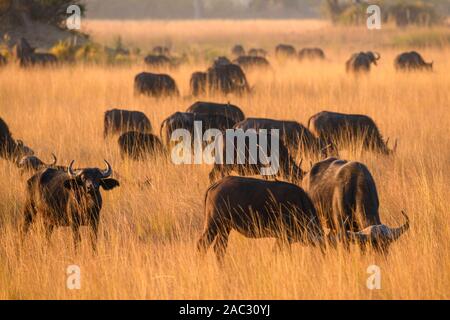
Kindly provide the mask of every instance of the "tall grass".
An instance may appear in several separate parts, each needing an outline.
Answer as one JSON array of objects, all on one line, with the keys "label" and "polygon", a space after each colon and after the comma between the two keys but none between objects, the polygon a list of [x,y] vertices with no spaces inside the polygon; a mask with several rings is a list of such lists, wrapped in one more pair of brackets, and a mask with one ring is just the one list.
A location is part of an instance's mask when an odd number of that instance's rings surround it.
[{"label": "tall grass", "polygon": [[[116,67],[71,65],[53,69],[20,70],[13,65],[0,70],[0,116],[8,123],[13,134],[34,148],[38,156],[48,160],[53,151],[64,165],[76,159],[75,166],[102,166],[105,158],[121,176],[121,187],[103,193],[104,205],[101,215],[98,252],[92,253],[87,231],[82,231],[82,244],[79,252],[74,252],[70,228],[58,228],[48,245],[39,221],[23,243],[19,242],[18,231],[22,215],[26,176],[20,176],[16,167],[0,159],[0,299],[57,298],[71,299],[86,298],[180,299],[189,298],[348,299],[405,299],[422,298],[441,299],[450,297],[450,224],[448,214],[450,149],[448,108],[450,103],[449,49],[428,49],[424,51],[425,58],[435,61],[436,72],[403,74],[395,73],[392,63],[397,51],[384,48],[381,63],[367,76],[356,78],[345,74],[344,61],[353,52],[351,45],[327,50],[328,61],[321,63],[296,63],[278,64],[272,60],[275,72],[253,72],[248,75],[255,94],[241,97],[207,97],[214,101],[229,101],[240,106],[248,116],[294,119],[305,124],[311,115],[322,110],[367,114],[375,120],[384,136],[399,139],[398,152],[393,158],[353,149],[340,152],[343,158],[365,162],[374,175],[380,196],[382,221],[393,227],[403,223],[400,210],[408,212],[412,223],[410,231],[392,246],[389,256],[385,257],[370,253],[362,255],[357,251],[332,251],[323,257],[318,249],[294,245],[291,253],[273,254],[274,239],[249,240],[232,231],[223,270],[218,267],[211,251],[203,261],[196,256],[195,243],[202,231],[204,193],[208,186],[209,165],[174,165],[161,159],[150,162],[135,162],[121,159],[115,137],[104,141],[102,133],[103,111],[113,107],[141,110],[147,114],[155,128],[171,113],[185,109],[196,100],[188,96],[189,76],[195,70],[204,69],[205,65],[186,65],[171,73],[179,85],[183,97],[159,100],[133,96],[133,76],[147,67],[140,65]],[[382,290],[367,290],[367,267],[373,263],[381,267]],[[72,263],[81,267],[81,290],[68,290],[66,270]],[[202,36],[192,29],[192,42]],[[267,41],[279,41],[269,33]],[[152,183],[144,186],[140,183],[147,179]],[[139,35],[132,33],[128,37],[139,39]],[[236,36],[232,40],[239,43],[242,39]],[[306,158],[304,170],[310,169]]]}]

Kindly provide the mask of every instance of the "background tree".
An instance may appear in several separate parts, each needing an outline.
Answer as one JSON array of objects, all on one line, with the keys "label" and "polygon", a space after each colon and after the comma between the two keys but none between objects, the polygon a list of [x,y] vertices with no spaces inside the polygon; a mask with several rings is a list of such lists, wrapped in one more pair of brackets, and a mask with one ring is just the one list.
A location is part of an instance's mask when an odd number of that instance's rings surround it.
[{"label": "background tree", "polygon": [[74,32],[67,33],[64,21],[68,18],[67,9],[70,5],[77,5],[81,8],[81,13],[84,14],[85,8],[84,2],[80,0],[0,0],[0,34],[1,38],[7,37],[14,44],[19,38],[24,37],[28,39],[34,45],[47,47],[51,45],[55,42],[66,38],[70,35],[77,34]]}]

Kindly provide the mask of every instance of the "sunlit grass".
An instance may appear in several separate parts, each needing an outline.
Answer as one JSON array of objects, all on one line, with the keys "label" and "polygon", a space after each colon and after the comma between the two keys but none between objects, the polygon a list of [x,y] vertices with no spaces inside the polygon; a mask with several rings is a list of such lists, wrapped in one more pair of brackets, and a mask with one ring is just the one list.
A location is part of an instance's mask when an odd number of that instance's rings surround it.
[{"label": "sunlit grass", "polygon": [[[103,111],[116,107],[145,111],[156,130],[163,119],[175,111],[184,111],[195,99],[189,97],[188,83],[191,72],[204,69],[205,65],[188,65],[170,73],[176,79],[182,94],[181,98],[157,100],[133,96],[133,76],[146,67],[67,66],[45,70],[21,70],[13,66],[0,70],[0,115],[9,125],[15,137],[22,139],[47,161],[53,151],[64,165],[75,159],[77,166],[102,166],[105,158],[121,176],[121,186],[109,192],[103,192],[104,202],[101,219],[98,253],[92,254],[87,232],[83,230],[81,251],[74,253],[70,229],[60,228],[53,235],[51,244],[47,245],[43,232],[37,225],[21,245],[18,232],[24,198],[25,179],[10,162],[0,161],[0,299],[53,298],[149,298],[153,299],[200,298],[337,299],[450,298],[450,224],[449,214],[450,148],[449,130],[450,82],[448,49],[428,49],[423,51],[426,60],[435,60],[435,73],[396,74],[392,62],[398,51],[386,48],[381,50],[382,60],[369,76],[357,78],[345,74],[344,62],[353,51],[352,45],[327,49],[328,60],[322,63],[278,64],[270,57],[275,72],[254,72],[247,75],[255,94],[242,97],[208,97],[212,101],[224,102],[229,101],[240,106],[247,116],[293,119],[305,124],[310,116],[322,110],[367,114],[375,120],[384,136],[400,139],[396,157],[389,158],[354,149],[341,151],[342,158],[365,162],[374,175],[380,196],[382,221],[393,227],[404,222],[399,212],[404,209],[411,218],[411,230],[391,247],[390,255],[386,258],[369,253],[333,251],[323,257],[317,249],[293,245],[292,254],[272,254],[273,239],[250,240],[232,232],[224,269],[218,267],[211,251],[203,262],[197,258],[195,243],[202,231],[204,193],[208,186],[208,174],[211,167],[206,165],[177,166],[163,161],[142,162],[122,161],[114,138],[103,140]],[[66,267],[72,264],[80,265],[82,275],[82,290],[68,290],[66,286]],[[367,267],[372,264],[380,265],[382,274],[382,289],[371,291],[366,288]],[[262,30],[258,36],[262,39],[267,31],[267,43],[282,42],[274,36],[288,31],[279,29],[269,32],[264,24],[251,22]],[[140,30],[137,24],[126,38],[139,40],[152,29]],[[186,40],[208,42],[210,35],[183,33]],[[246,40],[233,33],[229,41],[247,44]],[[176,37],[174,33],[160,31],[161,36]],[[144,187],[138,183],[150,179],[151,185]],[[310,166],[307,158],[303,166],[306,171]]]}]

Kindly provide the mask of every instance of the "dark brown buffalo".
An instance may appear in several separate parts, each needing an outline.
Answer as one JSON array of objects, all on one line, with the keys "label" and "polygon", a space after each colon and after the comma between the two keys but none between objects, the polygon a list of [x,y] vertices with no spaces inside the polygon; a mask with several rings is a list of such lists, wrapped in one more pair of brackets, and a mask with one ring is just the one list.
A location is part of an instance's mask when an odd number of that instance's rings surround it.
[{"label": "dark brown buffalo", "polygon": [[236,123],[245,119],[245,116],[241,109],[237,106],[229,103],[225,104],[210,102],[201,101],[197,101],[189,107],[186,111],[187,112],[198,114],[217,115],[221,115],[231,119]]},{"label": "dark brown buffalo", "polygon": [[135,92],[138,94],[143,94],[151,96],[158,98],[164,96],[179,96],[179,91],[177,86],[173,78],[166,74],[156,74],[152,73],[142,72],[135,76],[134,83]]},{"label": "dark brown buffalo", "polygon": [[211,185],[205,193],[205,219],[203,232],[197,244],[197,248],[203,255],[215,240],[214,250],[218,260],[222,262],[226,252],[230,231],[234,230],[249,238],[275,238],[279,247],[297,242],[320,247],[324,250],[324,233],[319,221],[314,205],[304,190],[293,184],[276,181],[269,181],[250,178],[229,176]]},{"label": "dark brown buffalo", "polygon": [[11,161],[17,164],[19,160],[26,156],[30,156],[34,154],[34,151],[28,147],[20,140],[15,140],[12,135],[6,122],[0,117],[0,157]]},{"label": "dark brown buffalo", "polygon": [[164,55],[148,55],[144,58],[144,62],[149,66],[155,68],[172,68],[176,66],[174,62],[171,58]]},{"label": "dark brown buffalo", "polygon": [[312,116],[308,121],[308,128],[317,136],[324,140],[329,141],[342,146],[355,143],[362,139],[362,148],[375,151],[388,155],[395,152],[397,144],[397,141],[391,151],[388,146],[388,140],[384,141],[380,132],[374,121],[369,117],[365,115],[336,113],[336,112],[323,111]]},{"label": "dark brown buffalo", "polygon": [[346,71],[349,72],[353,72],[357,73],[362,72],[369,72],[371,68],[371,64],[377,65],[377,62],[381,57],[379,53],[375,52],[367,51],[369,52],[362,52],[353,54],[350,59],[346,62]]},{"label": "dark brown buffalo", "polygon": [[191,76],[190,82],[190,86],[191,94],[195,97],[206,94],[207,84],[207,73],[205,72],[194,72]]},{"label": "dark brown buffalo", "polygon": [[207,91],[212,93],[233,94],[238,94],[238,95],[250,92],[250,88],[245,74],[241,67],[235,64],[230,63],[226,64],[222,62],[216,62],[213,67],[210,67],[207,71]]},{"label": "dark brown buffalo", "polygon": [[251,48],[248,53],[249,56],[258,57],[264,57],[264,59],[267,55],[267,51],[261,48]]},{"label": "dark brown buffalo", "polygon": [[104,115],[104,138],[111,134],[121,134],[130,131],[137,131],[145,133],[152,133],[152,126],[149,119],[147,117],[143,112],[119,109],[112,109],[106,111]]},{"label": "dark brown buffalo", "polygon": [[396,57],[395,62],[395,69],[405,71],[422,70],[426,70],[433,71],[433,62],[429,63],[425,62],[421,55],[415,51],[410,52],[406,52],[401,54]]},{"label": "dark brown buffalo", "polygon": [[122,134],[118,139],[118,143],[122,159],[127,157],[134,160],[141,160],[147,157],[154,157],[158,155],[166,155],[166,150],[158,137],[150,133],[145,133],[132,131]]},{"label": "dark brown buffalo", "polygon": [[325,59],[325,55],[323,50],[319,48],[304,48],[300,50],[298,56],[300,60],[300,61],[309,60],[323,60]]},{"label": "dark brown buffalo", "polygon": [[164,120],[161,125],[160,134],[162,140],[165,146],[170,147],[171,143],[170,143],[173,132],[178,129],[185,129],[190,133],[192,138],[194,137],[194,127],[196,120],[202,123],[202,130],[201,135],[203,136],[204,132],[209,129],[217,129],[221,132],[234,127],[235,121],[232,119],[219,114],[192,113],[188,112],[176,112]]},{"label": "dark brown buffalo", "polygon": [[275,54],[277,58],[293,58],[297,55],[296,50],[294,46],[286,44],[280,44],[276,46],[275,50]]},{"label": "dark brown buffalo", "polygon": [[241,45],[238,44],[234,46],[233,47],[231,50],[232,55],[236,57],[243,56],[246,54],[245,51],[244,47]]},{"label": "dark brown buffalo", "polygon": [[[233,172],[237,172],[240,176],[255,175],[262,175],[262,168],[267,168],[276,163],[277,168],[275,173],[267,174],[263,175],[264,178],[270,178],[279,177],[296,184],[300,184],[305,173],[301,168],[301,163],[297,165],[282,141],[278,140],[278,150],[273,149],[272,138],[280,139],[276,136],[272,137],[269,131],[263,140],[254,131],[254,137],[255,145],[250,145],[250,137],[251,133],[246,133],[248,134],[243,141],[239,140],[236,135],[230,137],[229,133],[222,135],[223,139],[222,152],[222,163],[215,162],[212,170],[209,175],[210,183],[229,175]],[[227,157],[232,157],[226,152],[233,152],[233,161],[227,161]],[[244,161],[238,161],[240,155]],[[267,163],[267,157],[270,157],[270,163]],[[242,147],[238,147],[241,143]]]},{"label": "dark brown buffalo", "polygon": [[62,226],[71,227],[73,234],[75,249],[81,239],[79,231],[80,226],[91,226],[91,241],[93,249],[96,250],[96,245],[98,226],[100,219],[100,213],[102,206],[102,197],[100,191],[100,186],[105,190],[111,190],[119,185],[118,181],[109,177],[112,173],[112,168],[106,160],[107,169],[103,171],[97,168],[86,168],[75,171],[72,169],[73,161],[69,165],[67,172],[58,169],[50,168],[40,171],[31,177],[27,182],[27,196],[24,209],[24,213],[23,236],[27,233],[31,225],[39,215],[43,221],[48,241],[55,227]]},{"label": "dark brown buffalo", "polygon": [[370,172],[364,164],[357,162],[329,158],[313,165],[309,173],[305,176],[304,185],[323,221],[331,231],[337,235],[344,236],[345,239],[357,242],[364,248],[369,243],[378,251],[387,252],[389,245],[409,229],[409,218],[403,226],[396,228],[390,228],[381,223],[379,212],[379,200],[375,182]]},{"label": "dark brown buffalo", "polygon": [[307,152],[312,155],[318,155],[327,156],[327,154],[333,152],[332,145],[325,140],[317,137],[301,124],[295,121],[278,120],[265,118],[248,118],[236,124],[234,128],[246,131],[250,129],[258,130],[263,129],[269,130],[278,128],[280,137],[285,145],[292,150],[301,150]]},{"label": "dark brown buffalo", "polygon": [[15,52],[16,56],[20,63],[20,66],[25,67],[37,65],[43,66],[56,64],[59,61],[55,55],[48,53],[35,53],[36,48],[32,48],[25,38],[21,38],[15,47]]},{"label": "dark brown buffalo", "polygon": [[57,159],[55,155],[52,152],[53,162],[51,163],[46,163],[44,162],[36,156],[32,155],[33,156],[26,156],[21,159],[20,160],[17,165],[20,170],[21,174],[30,173],[34,173],[41,170],[45,168],[56,168]]},{"label": "dark brown buffalo", "polygon": [[254,68],[262,69],[266,69],[270,68],[270,64],[267,60],[267,59],[263,57],[251,56],[241,56],[236,59],[232,62],[240,66],[245,70],[250,70]]}]

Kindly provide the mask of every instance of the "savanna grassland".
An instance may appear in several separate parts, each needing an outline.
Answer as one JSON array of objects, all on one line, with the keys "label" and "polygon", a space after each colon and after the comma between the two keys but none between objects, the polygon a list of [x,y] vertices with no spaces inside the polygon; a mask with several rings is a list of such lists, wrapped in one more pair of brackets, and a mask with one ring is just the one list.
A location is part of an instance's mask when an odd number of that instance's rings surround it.
[{"label": "savanna grassland", "polygon": [[[102,166],[106,158],[120,175],[121,187],[103,193],[104,202],[97,253],[92,253],[86,230],[82,231],[82,244],[78,252],[74,252],[70,228],[58,228],[48,245],[39,222],[22,244],[19,237],[26,176],[21,176],[14,164],[0,159],[0,299],[7,299],[95,299],[204,299],[417,299],[450,299],[450,134],[450,62],[445,30],[425,29],[397,30],[393,27],[371,32],[361,28],[335,28],[319,21],[269,21],[139,22],[89,21],[86,27],[96,40],[107,43],[120,34],[125,44],[148,49],[157,44],[168,44],[178,53],[206,50],[226,54],[233,43],[241,43],[247,47],[260,46],[270,50],[273,71],[257,71],[247,74],[255,93],[248,96],[214,96],[201,99],[222,102],[229,101],[240,106],[247,116],[293,119],[305,123],[311,115],[322,110],[367,114],[375,120],[384,136],[399,140],[396,156],[388,157],[360,151],[358,147],[340,152],[341,158],[362,161],[369,167],[377,183],[382,221],[391,226],[403,224],[402,209],[411,217],[411,229],[391,247],[389,256],[385,257],[370,253],[363,256],[356,247],[350,253],[342,250],[331,251],[323,257],[317,249],[294,245],[291,253],[272,253],[273,239],[249,240],[232,231],[224,268],[220,269],[211,250],[203,261],[196,255],[195,244],[202,230],[204,193],[208,186],[209,165],[176,165],[164,160],[136,162],[121,159],[115,138],[103,140],[103,111],[117,107],[145,111],[157,132],[162,120],[175,111],[182,111],[197,100],[189,96],[189,77],[192,72],[205,69],[208,62],[200,58],[169,72],[178,83],[182,97],[157,100],[133,95],[133,76],[147,67],[140,63],[119,66],[79,64],[47,69],[22,70],[13,65],[0,70],[0,116],[8,123],[15,138],[24,140],[42,159],[50,161],[51,151],[57,155],[60,163],[67,164],[74,158],[77,166]],[[276,62],[272,49],[280,42],[290,42],[298,48],[308,45],[320,46],[325,49],[327,60],[319,63]],[[393,69],[393,59],[397,53],[409,48],[419,49],[426,60],[434,60],[435,72],[400,74]],[[353,52],[371,49],[380,51],[382,58],[370,75],[356,78],[345,73],[344,62]],[[66,268],[73,264],[81,266],[81,290],[69,290],[66,286]],[[373,263],[381,268],[381,290],[367,290],[367,267]],[[435,37],[430,46],[416,48],[414,42],[402,42],[397,39],[419,39],[423,34]],[[308,171],[310,159],[306,158],[302,166]]]}]

